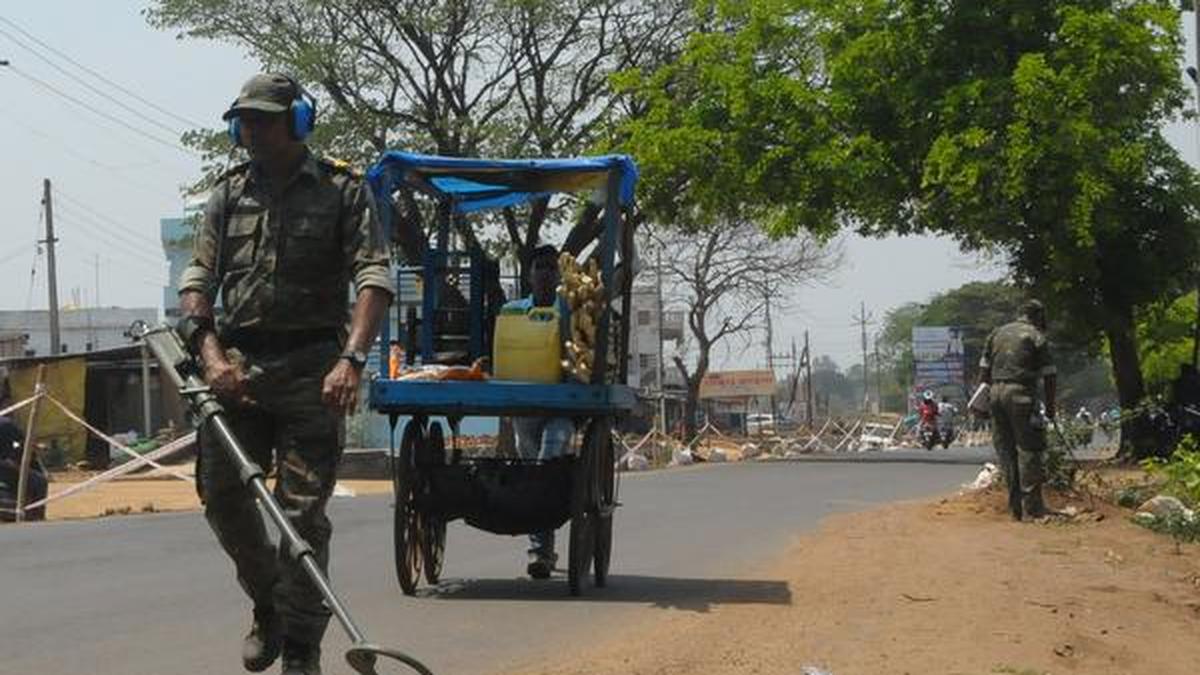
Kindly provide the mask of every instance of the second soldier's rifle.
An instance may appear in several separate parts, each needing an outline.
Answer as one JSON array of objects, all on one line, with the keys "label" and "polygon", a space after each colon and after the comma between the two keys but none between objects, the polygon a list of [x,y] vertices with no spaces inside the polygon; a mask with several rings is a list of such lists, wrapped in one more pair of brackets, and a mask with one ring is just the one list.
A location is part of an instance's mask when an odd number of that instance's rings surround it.
[{"label": "second soldier's rifle", "polygon": [[[241,481],[253,494],[278,528],[288,555],[300,563],[353,643],[345,654],[346,661],[355,671],[364,675],[381,675],[377,667],[394,660],[423,675],[432,675],[431,671],[416,659],[402,652],[385,648],[368,641],[333,590],[317,562],[312,548],[295,530],[267,487],[264,472],[246,453],[228,425],[221,403],[202,378],[198,363],[188,352],[177,333],[167,326],[151,329],[139,321],[130,332],[143,340],[190,408],[196,419],[197,427],[207,424],[207,430],[214,434],[237,467]],[[380,664],[379,656],[387,659]]]}]

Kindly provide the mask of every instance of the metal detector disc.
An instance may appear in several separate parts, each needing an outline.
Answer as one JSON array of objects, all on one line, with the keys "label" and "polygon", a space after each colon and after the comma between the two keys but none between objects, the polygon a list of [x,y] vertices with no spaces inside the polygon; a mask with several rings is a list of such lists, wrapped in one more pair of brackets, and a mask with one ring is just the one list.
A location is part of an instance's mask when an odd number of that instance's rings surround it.
[{"label": "metal detector disc", "polygon": [[365,675],[389,675],[414,672],[420,675],[432,675],[431,671],[423,664],[412,657],[402,652],[385,648],[371,643],[359,643],[349,648],[345,654],[346,661],[358,673]]}]

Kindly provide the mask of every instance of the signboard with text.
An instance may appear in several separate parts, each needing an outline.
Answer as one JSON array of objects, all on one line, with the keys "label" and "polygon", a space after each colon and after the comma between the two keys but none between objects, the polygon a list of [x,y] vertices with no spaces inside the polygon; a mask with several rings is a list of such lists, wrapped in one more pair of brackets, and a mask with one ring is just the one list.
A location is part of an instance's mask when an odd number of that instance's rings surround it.
[{"label": "signboard with text", "polygon": [[912,347],[915,369],[914,386],[919,388],[948,385],[964,385],[964,355],[961,328],[946,326],[914,326],[912,332]]},{"label": "signboard with text", "polygon": [[762,396],[770,396],[774,395],[776,384],[774,374],[771,370],[740,370],[736,371],[716,371],[707,373],[701,383],[699,395],[701,399],[717,399],[740,398]]}]

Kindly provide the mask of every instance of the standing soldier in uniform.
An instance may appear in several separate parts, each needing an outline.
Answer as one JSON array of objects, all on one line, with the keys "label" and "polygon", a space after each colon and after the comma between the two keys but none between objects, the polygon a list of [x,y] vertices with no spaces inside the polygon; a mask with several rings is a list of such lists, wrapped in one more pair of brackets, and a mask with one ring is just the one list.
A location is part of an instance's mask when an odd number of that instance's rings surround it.
[{"label": "standing soldier in uniform", "polygon": [[[203,363],[205,380],[225,403],[232,429],[253,459],[265,469],[275,467],[275,495],[300,535],[310,544],[322,569],[328,566],[331,525],[324,510],[333,490],[344,438],[343,417],[355,409],[365,360],[394,292],[388,269],[388,253],[370,193],[361,178],[340,165],[313,158],[303,140],[315,124],[315,101],[293,79],[276,73],[251,77],[225,115],[233,141],[247,150],[250,161],[227,172],[215,186],[196,234],[193,255],[180,280],[181,336]],[[202,430],[197,481],[207,519],[235,566],[238,580],[253,603],[253,625],[242,646],[243,666],[254,673],[265,670],[283,653],[283,673],[293,675],[320,673],[320,644],[331,613],[301,567],[271,544],[257,506],[214,436]],[[213,306],[219,292],[225,310],[219,332],[215,326]],[[352,282],[357,296],[347,332],[348,287]]]},{"label": "standing soldier in uniform", "polygon": [[1042,484],[1044,480],[1043,455],[1046,446],[1045,425],[1038,403],[1038,379],[1044,380],[1046,414],[1052,419],[1056,416],[1056,377],[1045,335],[1045,309],[1038,300],[1030,300],[1023,305],[1019,319],[995,329],[987,339],[980,364],[982,381],[990,385],[990,407],[993,429],[993,440],[1009,490],[1008,504],[1014,519],[1036,518],[1047,514],[1042,494]]}]

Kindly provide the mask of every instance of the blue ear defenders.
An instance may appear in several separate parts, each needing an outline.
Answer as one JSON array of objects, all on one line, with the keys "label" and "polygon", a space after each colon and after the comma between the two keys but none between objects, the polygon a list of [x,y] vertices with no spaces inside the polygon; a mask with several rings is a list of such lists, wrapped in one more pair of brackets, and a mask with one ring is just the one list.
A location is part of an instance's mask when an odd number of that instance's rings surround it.
[{"label": "blue ear defenders", "polygon": [[[292,78],[292,82],[298,93],[296,98],[291,102],[288,113],[289,135],[295,140],[304,140],[314,130],[317,108],[317,104],[314,97],[296,81]],[[235,115],[229,119],[227,130],[229,137],[235,146],[241,146],[240,125],[240,117]]]}]

